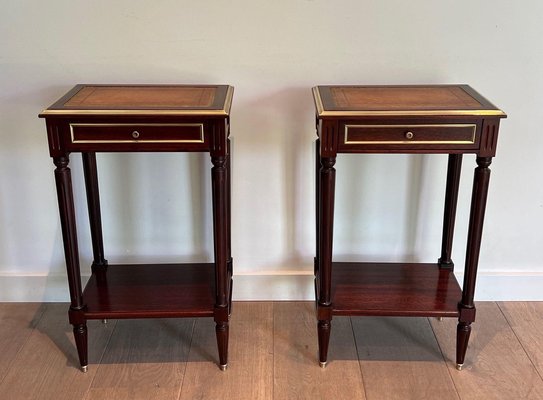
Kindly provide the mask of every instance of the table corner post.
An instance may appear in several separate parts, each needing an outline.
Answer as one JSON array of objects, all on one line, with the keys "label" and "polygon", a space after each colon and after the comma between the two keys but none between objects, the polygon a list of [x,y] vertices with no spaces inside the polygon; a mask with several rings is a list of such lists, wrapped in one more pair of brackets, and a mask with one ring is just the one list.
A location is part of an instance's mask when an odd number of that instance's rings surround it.
[{"label": "table corner post", "polygon": [[229,310],[228,275],[229,264],[228,255],[228,237],[229,231],[228,226],[229,214],[228,209],[229,203],[228,199],[229,191],[228,186],[229,182],[228,175],[228,132],[222,120],[212,124],[211,147],[210,153],[212,165],[211,172],[213,215],[215,281],[215,294],[214,317],[216,325],[216,334],[219,356],[219,365],[221,370],[225,370],[228,362],[229,314]]},{"label": "table corner post", "polygon": [[464,363],[472,323],[475,319],[474,293],[480,250],[487,197],[491,171],[489,167],[492,161],[492,157],[478,155],[476,160],[477,164],[474,174],[471,207],[469,221],[464,278],[463,283],[462,298],[459,304],[459,320],[457,330],[457,367],[461,368]]}]

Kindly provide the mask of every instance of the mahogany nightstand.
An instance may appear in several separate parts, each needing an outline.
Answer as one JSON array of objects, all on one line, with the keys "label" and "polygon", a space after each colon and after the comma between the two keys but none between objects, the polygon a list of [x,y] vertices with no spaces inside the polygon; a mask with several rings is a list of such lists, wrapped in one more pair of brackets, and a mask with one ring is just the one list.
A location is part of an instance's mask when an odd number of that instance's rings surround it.
[{"label": "mahogany nightstand", "polygon": [[[229,117],[234,88],[224,85],[78,85],[38,116],[46,119],[50,154],[56,166],[55,174],[71,303],[68,315],[73,328],[82,371],[88,370],[86,321],[90,319],[137,318],[213,317],[215,321],[220,367],[223,371],[227,366],[229,321],[232,290],[232,263],[230,239],[230,158]],[[109,265],[104,256],[96,160],[95,152],[210,152],[211,159],[214,247],[214,263]],[[74,151],[82,154],[93,250],[92,276],[83,291],[81,283],[75,213],[69,164],[69,156]]]},{"label": "mahogany nightstand", "polygon": [[[312,89],[316,108],[317,138],[317,194],[317,252],[315,260],[315,272],[319,351],[319,362],[323,368],[326,364],[332,316],[403,316],[458,317],[456,365],[459,370],[463,366],[472,323],[475,319],[474,292],[490,173],[489,165],[495,155],[500,119],[507,116],[467,85],[429,85],[425,86],[319,86]],[[448,153],[448,161],[441,255],[436,264],[392,263],[337,263],[332,261],[335,176],[335,165],[337,153]],[[477,154],[471,204],[464,280],[462,290],[454,275],[451,254],[462,157],[465,152]]]}]

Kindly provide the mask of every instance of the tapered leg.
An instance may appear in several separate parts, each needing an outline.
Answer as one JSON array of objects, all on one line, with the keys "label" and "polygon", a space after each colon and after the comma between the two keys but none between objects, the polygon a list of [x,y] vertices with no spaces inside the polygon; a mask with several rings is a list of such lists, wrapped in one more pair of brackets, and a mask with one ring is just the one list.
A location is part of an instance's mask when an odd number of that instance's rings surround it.
[{"label": "tapered leg", "polygon": [[219,355],[219,366],[222,371],[226,370],[228,363],[228,352],[229,330],[229,326],[228,322],[218,322],[216,325],[216,333]]},{"label": "tapered leg", "polygon": [[227,178],[226,157],[222,156],[212,157],[212,187],[213,209],[214,246],[215,268],[215,279],[216,297],[214,309],[214,317],[216,324],[216,332],[220,363],[220,369],[225,370],[227,366],[228,332],[229,314],[228,303],[229,297],[227,293],[227,278],[228,276],[227,255]]},{"label": "tapered leg", "polygon": [[318,330],[319,354],[319,361],[321,366],[326,365],[329,340],[330,335],[332,314],[331,291],[332,256],[335,182],[335,157],[321,157],[320,179],[319,186],[319,248],[318,255],[319,259],[318,278],[318,302],[317,306]]},{"label": "tapered leg", "polygon": [[468,344],[471,331],[471,323],[460,322],[457,327],[457,339],[456,360],[457,358],[456,369],[461,370],[463,366],[466,352]]},{"label": "tapered leg", "polygon": [[94,152],[90,152],[86,153],[82,153],[83,169],[84,173],[88,207],[89,218],[91,234],[93,253],[93,261],[92,268],[93,272],[100,267],[105,268],[107,265],[107,261],[104,257],[104,252],[100,205],[97,169],[96,162],[96,156]]},{"label": "tapered leg", "polygon": [[228,152],[226,162],[226,215],[227,247],[228,272],[231,278],[233,272],[233,262],[231,248],[231,157],[231,144],[230,139],[227,139],[227,150]]},{"label": "tapered leg", "polygon": [[465,270],[463,286],[462,299],[459,305],[459,310],[460,314],[457,332],[457,368],[461,369],[464,363],[466,351],[471,329],[471,324],[475,319],[474,293],[483,226],[490,174],[491,157],[477,157],[477,162],[478,166],[475,170],[469,223]]},{"label": "tapered leg", "polygon": [[85,370],[87,366],[87,348],[86,329],[83,311],[84,305],[82,295],[82,290],[79,261],[75,214],[70,168],[68,167],[69,161],[68,155],[57,157],[54,158],[55,170],[55,177],[59,207],[64,249],[70,296],[70,308],[69,312],[70,322],[74,327],[74,334],[81,367]]},{"label": "tapered leg", "polygon": [[319,364],[322,368],[326,367],[327,361],[327,357],[331,328],[331,320],[318,320],[318,334],[319,356]]},{"label": "tapered leg", "polygon": [[456,213],[460,177],[462,161],[462,154],[450,154],[448,162],[447,179],[446,187],[442,242],[441,252],[441,256],[438,262],[440,268],[451,269],[451,270],[455,267],[451,257]]},{"label": "tapered leg", "polygon": [[[319,263],[319,248],[320,226],[319,216],[320,182],[320,141],[318,138],[315,143],[315,158],[316,162],[315,169],[315,194],[316,214],[315,218],[316,224],[316,256],[314,260],[314,275],[317,276]],[[316,298],[318,301],[318,293],[316,293]]]},{"label": "tapered leg", "polygon": [[87,373],[88,363],[88,354],[87,350],[88,346],[88,340],[87,329],[86,324],[75,324],[73,327],[73,331],[77,349],[82,371]]}]

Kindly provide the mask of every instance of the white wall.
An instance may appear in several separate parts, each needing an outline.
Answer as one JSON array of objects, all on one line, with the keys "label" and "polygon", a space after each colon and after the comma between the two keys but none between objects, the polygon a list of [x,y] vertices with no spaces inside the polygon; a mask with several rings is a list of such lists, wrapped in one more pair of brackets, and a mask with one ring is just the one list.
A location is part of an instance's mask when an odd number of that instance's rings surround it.
[{"label": "white wall", "polygon": [[[48,155],[44,121],[36,115],[77,83],[226,83],[236,86],[231,120],[234,140],[233,203],[233,251],[236,273],[236,299],[311,299],[312,258],[314,254],[314,114],[310,88],[317,84],[469,83],[510,115],[502,122],[498,153],[494,162],[480,264],[478,299],[543,299],[543,261],[538,252],[543,244],[543,186],[538,159],[543,143],[536,121],[543,107],[543,24],[543,2],[534,0],[517,3],[503,0],[469,1],[252,0],[216,1],[3,1],[0,25],[0,300],[64,300],[68,299],[51,159]],[[106,253],[110,262],[148,260],[209,260],[212,254],[210,221],[209,158],[201,154],[100,154],[99,158]],[[338,259],[411,260],[435,261],[439,253],[446,156],[370,156],[338,157],[335,250]],[[474,158],[465,156],[453,257],[460,271],[463,263],[470,191]],[[72,155],[82,268],[88,275],[91,256],[80,156]]]}]

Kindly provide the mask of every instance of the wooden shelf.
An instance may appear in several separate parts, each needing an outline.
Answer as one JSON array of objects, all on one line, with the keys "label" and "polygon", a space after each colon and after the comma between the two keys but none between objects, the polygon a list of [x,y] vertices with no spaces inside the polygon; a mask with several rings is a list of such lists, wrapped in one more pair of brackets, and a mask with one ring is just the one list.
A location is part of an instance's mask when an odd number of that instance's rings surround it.
[{"label": "wooden shelf", "polygon": [[200,264],[151,264],[109,265],[105,272],[93,273],[83,292],[83,299],[86,306],[84,312],[86,319],[121,318],[160,318],[183,317],[200,317],[213,316],[214,298],[215,290],[214,286],[215,276],[213,263],[204,263]]},{"label": "wooden shelf", "polygon": [[448,270],[441,269],[435,264],[405,263],[344,263],[334,262],[332,268],[332,297],[333,315],[378,316],[426,316],[459,317],[458,304],[462,295],[460,287],[453,273]]}]

